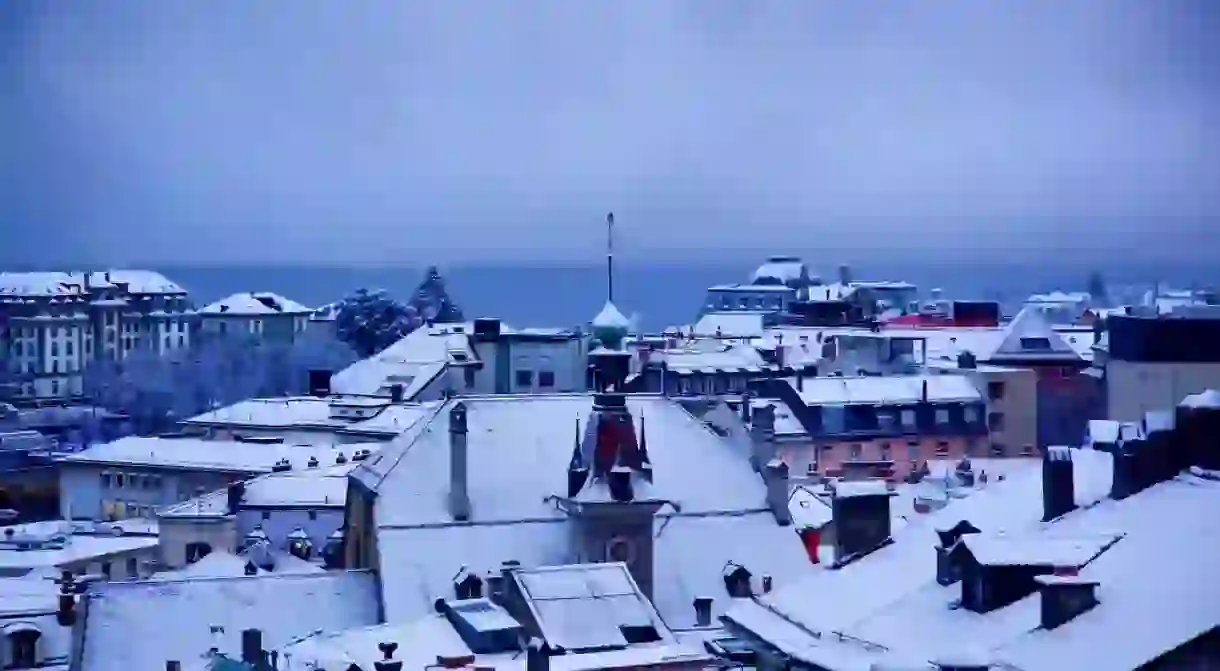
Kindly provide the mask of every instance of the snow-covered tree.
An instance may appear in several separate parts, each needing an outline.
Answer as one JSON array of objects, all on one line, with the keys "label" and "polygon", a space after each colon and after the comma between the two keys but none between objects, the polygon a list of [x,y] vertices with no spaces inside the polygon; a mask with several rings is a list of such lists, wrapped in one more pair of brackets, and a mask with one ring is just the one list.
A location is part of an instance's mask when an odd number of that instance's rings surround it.
[{"label": "snow-covered tree", "polygon": [[400,303],[391,298],[382,290],[360,289],[339,303],[336,318],[336,333],[339,339],[349,345],[362,357],[372,356],[407,335],[419,326],[422,320],[414,307]]},{"label": "snow-covered tree", "polygon": [[462,322],[464,317],[460,308],[448,295],[445,286],[445,282],[436,266],[430,266],[427,271],[426,276],[417,289],[410,303],[423,320],[445,323]]}]

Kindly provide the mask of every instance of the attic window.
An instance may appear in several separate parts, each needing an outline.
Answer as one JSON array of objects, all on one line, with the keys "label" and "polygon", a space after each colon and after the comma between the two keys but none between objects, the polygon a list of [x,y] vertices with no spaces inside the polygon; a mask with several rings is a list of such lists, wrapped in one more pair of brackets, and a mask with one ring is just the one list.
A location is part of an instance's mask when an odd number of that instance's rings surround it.
[{"label": "attic window", "polygon": [[1025,350],[1042,351],[1048,351],[1052,348],[1049,338],[1043,337],[1024,337],[1020,339],[1020,347]]},{"label": "attic window", "polygon": [[451,357],[454,361],[458,362],[462,362],[467,361],[468,358],[465,352],[452,352]]}]

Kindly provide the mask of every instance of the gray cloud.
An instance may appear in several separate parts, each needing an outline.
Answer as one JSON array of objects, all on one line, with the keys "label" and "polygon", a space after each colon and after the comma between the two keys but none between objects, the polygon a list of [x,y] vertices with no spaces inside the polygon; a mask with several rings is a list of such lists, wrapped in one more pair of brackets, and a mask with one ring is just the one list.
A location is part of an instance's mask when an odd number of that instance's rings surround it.
[{"label": "gray cloud", "polygon": [[1155,3],[1138,0],[994,0],[977,3],[647,1],[467,3],[300,0],[50,4],[19,0],[0,7],[0,85],[0,117],[14,137],[0,157],[0,214],[17,239],[8,254],[46,254],[38,236],[54,232],[74,261],[115,262],[159,258],[169,262],[324,261],[369,263],[591,257],[603,240],[598,224],[607,208],[618,211],[625,246],[642,259],[726,255],[742,250],[842,249],[881,254],[949,246],[1038,253],[1048,247],[1094,251],[1139,244],[1145,253],[1176,253],[1153,238],[1171,230],[1185,240],[1216,241],[1220,199],[1216,79],[1220,50],[1207,40],[1219,23],[1207,0]]}]

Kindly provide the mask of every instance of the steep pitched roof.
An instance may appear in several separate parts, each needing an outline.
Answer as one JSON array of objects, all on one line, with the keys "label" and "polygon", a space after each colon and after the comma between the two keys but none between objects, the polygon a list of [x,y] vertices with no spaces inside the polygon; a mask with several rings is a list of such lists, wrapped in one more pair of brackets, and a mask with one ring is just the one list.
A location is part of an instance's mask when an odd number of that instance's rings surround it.
[{"label": "steep pitched roof", "polygon": [[1082,358],[1072,346],[1050,325],[1039,311],[1027,307],[1021,311],[1006,328],[1000,343],[988,358],[995,360],[1031,359],[1040,360],[1081,360]]}]

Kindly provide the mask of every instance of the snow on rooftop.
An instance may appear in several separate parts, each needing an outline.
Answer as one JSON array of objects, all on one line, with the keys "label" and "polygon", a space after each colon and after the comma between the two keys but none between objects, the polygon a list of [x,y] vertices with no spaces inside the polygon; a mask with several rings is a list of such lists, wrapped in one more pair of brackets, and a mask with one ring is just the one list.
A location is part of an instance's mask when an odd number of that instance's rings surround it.
[{"label": "snow on rooftop", "polygon": [[312,309],[292,300],[271,292],[244,292],[234,294],[203,307],[198,312],[205,315],[246,316],[258,316],[288,314],[294,314],[303,315],[313,313]]},{"label": "snow on rooftop", "polygon": [[158,537],[143,535],[95,535],[71,534],[61,546],[57,544],[22,550],[7,548],[0,548],[0,571],[27,568],[41,568],[60,567],[108,555],[113,555],[153,548],[159,543]]},{"label": "snow on rooftop", "polygon": [[347,444],[340,447],[309,445],[262,444],[234,441],[208,440],[192,438],[166,438],[130,436],[108,443],[93,445],[82,451],[62,456],[58,459],[64,463],[125,466],[134,465],[192,470],[209,470],[246,473],[268,472],[279,459],[287,459],[294,468],[307,468],[310,458],[317,458],[319,468],[334,465],[338,453],[349,455],[361,447],[371,449],[381,446],[377,443],[365,445]]},{"label": "snow on rooftop", "polygon": [[[563,517],[544,497],[567,492],[567,466],[571,458],[575,420],[585,423],[592,410],[592,394],[469,397],[461,399],[468,411],[468,489],[472,507],[472,520],[483,522]],[[627,405],[637,425],[644,419],[654,474],[652,493],[656,498],[680,502],[685,511],[743,510],[765,507],[765,487],[743,454],[670,399],[652,395],[628,395]],[[356,474],[374,468],[386,459],[398,462],[378,486],[377,517],[380,524],[405,525],[450,521],[446,500],[449,484],[449,408],[458,401],[449,402],[417,435],[408,434],[356,469]]]},{"label": "snow on rooftop", "polygon": [[0,578],[0,618],[16,617],[22,615],[54,613],[57,609],[59,586],[51,579],[59,576],[49,571],[35,571],[18,578]]},{"label": "snow on rooftop", "polygon": [[750,278],[756,283],[761,280],[776,280],[783,283],[798,280],[807,273],[804,263],[797,257],[772,257],[756,269]]},{"label": "snow on rooftop", "polygon": [[[925,376],[814,377],[802,379],[797,393],[807,405],[868,404],[884,405],[917,403],[923,399],[925,387],[927,400],[931,402],[973,402],[982,400],[980,393],[972,380],[967,375],[947,375]],[[796,390],[798,386],[796,379],[788,378],[787,382]]]},{"label": "snow on rooftop", "polygon": [[693,334],[700,336],[716,336],[730,338],[752,338],[761,337],[764,332],[764,312],[709,312],[700,317],[693,327]]},{"label": "snow on rooftop", "polygon": [[[1214,626],[1220,619],[1220,605],[1206,572],[1220,560],[1220,545],[1199,542],[1216,536],[1220,526],[1214,515],[1196,516],[1190,511],[1214,507],[1220,494],[1220,483],[1184,475],[1122,501],[1101,498],[1050,523],[1040,523],[1040,475],[1033,471],[1028,478],[1017,475],[910,525],[895,535],[895,544],[841,570],[814,575],[795,588],[783,589],[755,604],[737,604],[729,614],[731,620],[801,658],[835,669],[863,668],[889,651],[924,660],[979,652],[1021,671],[1079,668],[1134,669]],[[947,527],[965,518],[985,532],[963,537],[966,546],[1001,562],[1014,553],[1023,561],[1087,562],[1078,579],[1097,581],[1099,605],[1052,632],[1039,629],[1039,595],[1031,595],[1009,606],[983,615],[952,607],[961,596],[961,583],[944,588],[936,583],[933,526]],[[992,530],[1007,530],[1014,534],[1000,542]],[[812,638],[809,631],[840,634]]]},{"label": "snow on rooftop", "polygon": [[1027,307],[1022,310],[1005,329],[1003,338],[988,358],[993,359],[1054,358],[1080,359],[1080,354],[1063,336],[1056,332],[1038,309]]},{"label": "snow on rooftop", "polygon": [[[465,361],[477,361],[468,334],[473,331],[473,323],[462,324],[418,328],[383,351],[354,363],[332,376],[331,389],[338,394],[376,395],[389,396],[391,384],[403,384],[405,400],[413,399],[441,374],[457,355]],[[455,327],[461,327],[460,333]]]},{"label": "snow on rooftop", "polygon": [[[388,437],[402,433],[435,410],[435,404],[391,404],[388,398],[331,396],[326,398],[308,396],[273,399],[250,399],[187,419],[186,424],[221,426],[231,428],[249,428],[309,431],[323,431],[331,433],[381,435]],[[367,419],[351,419],[333,416],[334,408],[347,406],[381,410]]]},{"label": "snow on rooftop", "polygon": [[1181,407],[1192,408],[1220,408],[1220,391],[1213,389],[1208,389],[1199,393],[1187,396],[1180,404]]},{"label": "snow on rooftop", "polygon": [[1120,537],[1110,534],[1095,534],[1088,536],[1054,536],[1046,533],[1026,534],[982,534],[968,534],[960,540],[980,564],[991,566],[1024,566],[1047,565],[1071,567],[1080,567],[1102,552]]},{"label": "snow on rooftop", "polygon": [[[177,570],[165,571],[154,574],[148,580],[157,581],[180,580],[203,578],[235,578],[247,576],[246,569],[248,561],[231,553],[220,550],[214,550],[202,558]],[[256,575],[263,575],[268,572],[256,568]]]},{"label": "snow on rooftop", "polygon": [[887,495],[891,492],[886,481],[882,479],[869,479],[867,480],[837,480],[832,484],[833,494],[835,498],[849,498],[863,496]]},{"label": "snow on rooftop", "polygon": [[212,627],[223,627],[218,637],[222,654],[240,656],[242,631],[251,627],[262,630],[264,649],[278,650],[294,639],[319,631],[332,632],[378,623],[377,588],[373,574],[365,572],[326,572],[322,573],[223,578],[201,578],[179,581],[112,582],[93,584],[85,597],[87,626],[80,644],[81,671],[120,671],[164,668],[166,660],[197,660],[218,640],[211,632]]},{"label": "snow on rooftop", "polygon": [[592,326],[600,328],[605,328],[628,329],[630,326],[630,322],[616,307],[612,302],[607,301],[602,309],[592,321]]},{"label": "snow on rooftop", "polygon": [[710,374],[721,371],[760,371],[770,368],[757,349],[748,345],[720,345],[715,347],[693,346],[683,349],[670,349],[652,352],[650,358],[654,361],[663,361],[670,370],[677,373],[686,373],[701,372]]},{"label": "snow on rooftop", "polygon": [[802,486],[796,486],[789,497],[789,508],[795,525],[798,529],[807,528],[817,529],[825,526],[833,520],[832,510],[829,504],[808,487]]}]

